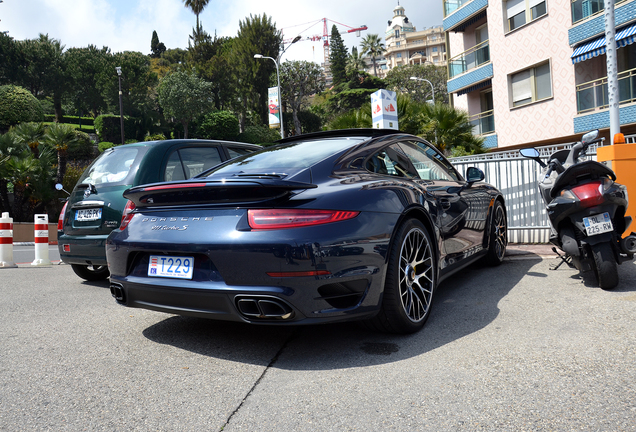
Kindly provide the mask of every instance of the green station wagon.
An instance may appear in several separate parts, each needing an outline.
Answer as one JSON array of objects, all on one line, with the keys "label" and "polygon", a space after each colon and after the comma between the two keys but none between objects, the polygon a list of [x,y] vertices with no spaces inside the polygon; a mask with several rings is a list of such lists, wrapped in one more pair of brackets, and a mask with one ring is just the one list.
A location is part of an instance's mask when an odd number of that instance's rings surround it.
[{"label": "green station wagon", "polygon": [[121,194],[128,188],[144,184],[187,179],[232,158],[250,153],[261,148],[257,145],[223,141],[193,140],[166,140],[135,143],[111,148],[105,151],[87,168],[79,179],[61,213],[58,222],[58,245],[60,257],[63,262],[70,264],[77,275],[86,280],[97,280],[106,279],[109,275],[105,252],[105,241],[112,230],[119,227],[127,200]]}]

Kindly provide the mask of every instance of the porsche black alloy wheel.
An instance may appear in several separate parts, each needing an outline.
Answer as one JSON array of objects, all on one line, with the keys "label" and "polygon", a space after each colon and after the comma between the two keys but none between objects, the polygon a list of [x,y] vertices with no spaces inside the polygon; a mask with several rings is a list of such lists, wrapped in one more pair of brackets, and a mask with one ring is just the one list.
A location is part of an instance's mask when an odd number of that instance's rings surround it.
[{"label": "porsche black alloy wheel", "polygon": [[413,219],[409,219],[397,231],[396,240],[391,248],[384,293],[382,308],[380,312],[374,319],[374,323],[382,330],[395,333],[411,333],[421,329],[429,316],[436,282],[435,268],[435,255],[429,233],[420,221]]},{"label": "porsche black alloy wheel", "polygon": [[487,264],[494,266],[500,265],[504,258],[508,241],[507,236],[507,219],[502,203],[496,200],[493,210],[493,215],[490,230],[490,238],[488,252],[485,258]]},{"label": "porsche black alloy wheel", "polygon": [[88,281],[95,281],[104,280],[108,278],[110,273],[107,266],[93,266],[85,265],[71,264],[73,271],[80,277]]}]

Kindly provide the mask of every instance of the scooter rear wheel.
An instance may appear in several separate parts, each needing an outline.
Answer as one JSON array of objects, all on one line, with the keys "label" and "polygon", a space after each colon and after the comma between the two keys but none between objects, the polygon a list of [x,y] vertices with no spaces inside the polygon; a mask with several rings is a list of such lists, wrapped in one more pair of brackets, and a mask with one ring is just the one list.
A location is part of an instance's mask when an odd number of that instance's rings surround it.
[{"label": "scooter rear wheel", "polygon": [[616,287],[619,281],[616,258],[612,250],[612,246],[608,243],[600,243],[595,245],[591,245],[592,254],[594,259],[594,270],[599,286],[604,290],[610,290]]}]

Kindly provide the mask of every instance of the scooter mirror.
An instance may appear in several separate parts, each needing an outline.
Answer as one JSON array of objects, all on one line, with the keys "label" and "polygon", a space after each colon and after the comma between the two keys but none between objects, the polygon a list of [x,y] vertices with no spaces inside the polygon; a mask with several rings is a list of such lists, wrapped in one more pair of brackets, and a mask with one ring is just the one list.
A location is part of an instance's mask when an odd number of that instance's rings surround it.
[{"label": "scooter mirror", "polygon": [[520,154],[525,157],[528,158],[536,158],[540,157],[540,154],[538,150],[534,148],[525,148],[520,150]]},{"label": "scooter mirror", "polygon": [[594,131],[589,132],[582,137],[581,141],[584,145],[585,144],[594,140],[598,137],[599,132],[598,130],[594,130]]}]

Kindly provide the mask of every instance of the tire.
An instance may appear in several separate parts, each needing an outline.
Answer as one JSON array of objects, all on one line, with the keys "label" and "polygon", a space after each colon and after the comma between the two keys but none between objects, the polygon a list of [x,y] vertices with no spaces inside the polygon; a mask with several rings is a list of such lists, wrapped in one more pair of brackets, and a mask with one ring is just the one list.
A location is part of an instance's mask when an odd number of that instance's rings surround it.
[{"label": "tire", "polygon": [[618,285],[619,280],[616,259],[610,243],[601,243],[594,245],[590,245],[594,261],[594,271],[600,288],[604,290],[610,290],[614,288]]},{"label": "tire", "polygon": [[489,240],[488,252],[484,259],[486,263],[491,266],[499,266],[503,261],[508,241],[507,236],[507,218],[503,206],[500,201],[496,201],[494,205]]},{"label": "tire", "polygon": [[88,281],[98,281],[107,279],[109,276],[109,271],[107,266],[93,266],[83,265],[71,264],[71,266],[76,275]]},{"label": "tire", "polygon": [[436,261],[434,247],[429,233],[422,223],[415,219],[409,219],[402,224],[397,231],[395,239],[390,251],[382,303],[380,312],[368,323],[370,327],[386,332],[404,334],[412,333],[421,329],[429,317],[434,293],[436,286]]}]

